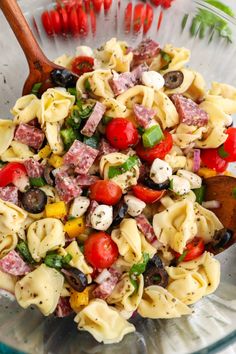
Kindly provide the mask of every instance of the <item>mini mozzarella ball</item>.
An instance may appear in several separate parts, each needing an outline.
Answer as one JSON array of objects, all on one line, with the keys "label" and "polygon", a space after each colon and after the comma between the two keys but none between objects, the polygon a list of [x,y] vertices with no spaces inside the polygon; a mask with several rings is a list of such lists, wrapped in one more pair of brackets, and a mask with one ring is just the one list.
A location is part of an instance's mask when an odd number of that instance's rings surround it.
[{"label": "mini mozzarella ball", "polygon": [[165,81],[162,75],[155,71],[148,71],[142,73],[141,80],[144,85],[154,89],[157,90],[159,90],[163,88],[165,84]]},{"label": "mini mozzarella ball", "polygon": [[128,211],[127,209],[128,214],[132,216],[133,217],[135,217],[141,214],[143,210],[146,206],[146,203],[145,203],[141,200],[132,195],[126,195],[124,198],[124,200],[128,207]]},{"label": "mini mozzarella ball", "polygon": [[232,125],[233,121],[233,117],[230,115],[225,115],[226,117],[225,126],[227,127]]},{"label": "mini mozzarella ball", "polygon": [[80,217],[85,214],[90,204],[90,202],[89,198],[82,196],[78,196],[80,197],[75,198],[71,206],[69,211],[69,215],[75,217]]},{"label": "mini mozzarella ball", "polygon": [[183,169],[179,169],[181,170],[178,170],[177,175],[180,177],[182,177],[188,180],[190,184],[191,189],[201,188],[200,187],[202,186],[202,181],[201,177],[194,173]]},{"label": "mini mozzarella ball", "polygon": [[186,179],[182,177],[176,176],[178,175],[173,175],[171,178],[171,190],[175,193],[179,195],[184,195],[190,192],[191,188],[190,186],[190,182]]},{"label": "mini mozzarella ball", "polygon": [[76,56],[83,56],[94,57],[94,54],[92,49],[88,46],[78,46],[76,49]]},{"label": "mini mozzarella ball", "polygon": [[106,231],[109,228],[113,221],[113,209],[111,206],[105,205],[99,205],[94,211],[91,216],[91,224],[94,229],[102,231]]},{"label": "mini mozzarella ball", "polygon": [[150,177],[155,183],[159,184],[164,182],[168,180],[172,175],[172,169],[169,164],[165,161],[158,158],[156,158],[153,162],[150,171]]}]

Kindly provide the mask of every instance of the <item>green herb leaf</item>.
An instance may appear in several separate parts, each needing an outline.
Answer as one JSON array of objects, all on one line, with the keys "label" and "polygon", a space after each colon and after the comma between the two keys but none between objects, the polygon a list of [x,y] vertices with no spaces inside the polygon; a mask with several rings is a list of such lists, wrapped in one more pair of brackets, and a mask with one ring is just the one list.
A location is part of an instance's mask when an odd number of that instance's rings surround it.
[{"label": "green herb leaf", "polygon": [[117,166],[110,166],[109,169],[108,174],[108,178],[111,179],[126,172],[130,170],[136,165],[137,165],[139,160],[137,156],[130,156],[125,163],[122,164]]},{"label": "green herb leaf", "polygon": [[185,14],[182,20],[181,27],[182,27],[182,31],[183,31],[187,23],[187,22],[189,15],[187,14]]},{"label": "green herb leaf", "polygon": [[34,259],[33,259],[28,247],[27,243],[25,241],[21,240],[16,246],[17,251],[18,251],[24,260],[28,263],[33,264],[35,263]]},{"label": "green herb leaf", "polygon": [[229,157],[230,154],[226,151],[225,152],[224,145],[222,145],[218,150],[218,154],[220,157],[224,159],[225,158]]},{"label": "green herb leaf", "polygon": [[172,60],[172,59],[169,54],[161,50],[160,54],[161,54],[162,59],[167,63],[169,64]]},{"label": "green herb leaf", "polygon": [[44,178],[40,177],[35,178],[31,177],[32,178],[29,178],[30,185],[33,186],[37,187],[41,187],[47,184],[46,183],[46,182]]},{"label": "green herb leaf", "polygon": [[70,87],[72,88],[67,88],[67,90],[70,94],[75,96],[76,98],[77,96],[77,91],[75,87]]},{"label": "green herb leaf", "polygon": [[135,292],[138,290],[138,286],[137,277],[138,276],[145,272],[147,264],[150,258],[148,253],[143,253],[143,261],[142,263],[134,264],[131,268],[129,272],[130,281],[133,286],[134,286]]},{"label": "green herb leaf", "polygon": [[196,196],[196,202],[200,204],[202,204],[202,203],[204,200],[206,188],[205,186],[201,186],[200,188],[194,189],[193,190],[193,191]]},{"label": "green herb leaf", "polygon": [[143,133],[142,138],[143,146],[146,148],[151,148],[158,144],[164,137],[163,133],[159,125],[160,124],[156,125],[155,125],[145,130],[144,135]]},{"label": "green herb leaf", "polygon": [[35,83],[32,88],[31,93],[37,96],[38,96],[39,91],[42,85],[42,82],[38,82],[40,83]]},{"label": "green herb leaf", "polygon": [[173,191],[174,184],[173,186],[174,183],[172,178],[170,181],[169,188],[167,188],[171,191]]},{"label": "green herb leaf", "polygon": [[53,268],[60,269],[63,267],[68,265],[72,258],[73,257],[69,254],[63,257],[64,256],[59,255],[56,253],[48,253],[45,258],[44,261],[45,264],[49,267]]},{"label": "green herb leaf", "polygon": [[63,266],[66,265],[68,265],[72,259],[73,258],[71,254],[68,253],[67,255],[62,258],[62,262]]},{"label": "green herb leaf", "polygon": [[87,92],[90,92],[91,90],[91,86],[88,78],[87,78],[84,83],[84,87]]},{"label": "green herb leaf", "polygon": [[79,110],[79,117],[82,119],[88,119],[92,112],[94,108],[94,104],[93,106],[87,106],[86,108],[82,109]]},{"label": "green herb leaf", "polygon": [[236,199],[236,187],[234,187],[232,191],[232,196],[233,194],[234,199]]}]

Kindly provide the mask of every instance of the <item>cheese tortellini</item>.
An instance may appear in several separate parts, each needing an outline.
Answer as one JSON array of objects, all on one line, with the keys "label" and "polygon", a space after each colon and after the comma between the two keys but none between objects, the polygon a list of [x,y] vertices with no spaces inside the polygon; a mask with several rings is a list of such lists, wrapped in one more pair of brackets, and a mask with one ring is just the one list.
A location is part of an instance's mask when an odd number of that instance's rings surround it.
[{"label": "cheese tortellini", "polygon": [[60,220],[52,218],[47,218],[39,220],[32,223],[28,229],[27,236],[28,246],[32,256],[35,261],[40,261],[40,259],[44,257],[48,251],[54,250],[64,246],[65,242],[65,235],[63,227],[63,223]]},{"label": "cheese tortellini", "polygon": [[93,300],[83,309],[76,315],[75,320],[78,324],[78,328],[83,331],[87,331],[92,334],[95,339],[99,342],[102,342],[106,344],[113,343],[117,343],[121,341],[123,337],[127,334],[135,331],[135,327],[130,323],[125,320],[113,307],[107,305],[107,304],[104,300],[97,299]]},{"label": "cheese tortellini", "polygon": [[17,237],[16,233],[7,234],[5,235],[0,233],[0,259],[3,257],[12,250],[16,247],[18,241],[18,237]]},{"label": "cheese tortellini", "polygon": [[22,97],[17,100],[15,105],[14,106],[11,111],[14,117],[13,121],[17,124],[23,123],[27,123],[29,122],[38,116],[39,108],[40,110],[40,101],[34,94],[30,94]]},{"label": "cheese tortellini", "polygon": [[0,199],[0,231],[2,234],[9,235],[16,232],[21,228],[25,221],[27,217],[27,213],[22,209],[14,204],[10,202],[4,201]]},{"label": "cheese tortellini", "polygon": [[176,126],[179,122],[179,117],[176,109],[175,106],[168,96],[164,93],[160,91],[155,92],[153,107],[156,110],[157,114],[156,113],[157,120],[159,120],[163,129],[164,129]]},{"label": "cheese tortellini", "polygon": [[236,112],[236,88],[230,85],[225,84],[223,83],[213,82],[210,90],[208,93],[206,100],[213,103],[217,105],[227,114],[235,114]]},{"label": "cheese tortellini", "polygon": [[141,85],[137,85],[128,89],[123,93],[117,97],[117,101],[127,107],[127,109],[132,110],[135,103],[143,106],[147,108],[152,108],[154,100],[154,89],[151,88],[146,86]]},{"label": "cheese tortellini", "polygon": [[114,94],[109,84],[109,80],[112,78],[112,74],[111,70],[98,70],[91,72],[81,75],[77,82],[76,86],[77,92],[81,95],[86,92],[85,86],[88,82],[90,91],[99,98],[105,98],[114,97]]},{"label": "cheese tortellini", "polygon": [[47,140],[50,147],[52,151],[53,152],[58,155],[60,155],[62,154],[64,150],[64,146],[61,138],[60,131],[61,126],[60,125],[58,122],[53,123],[49,122],[46,122],[44,129]]},{"label": "cheese tortellini", "polygon": [[166,44],[163,49],[164,52],[168,54],[171,58],[171,61],[169,65],[168,64],[168,69],[162,72],[166,72],[175,70],[179,70],[183,68],[186,63],[190,60],[190,50],[187,49],[182,47],[183,48],[177,48],[170,44]]},{"label": "cheese tortellini", "polygon": [[16,293],[15,292],[15,285],[17,281],[17,277],[10,274],[4,272],[0,270],[0,289],[2,289],[12,294]]},{"label": "cheese tortellini", "polygon": [[63,288],[64,278],[58,271],[52,268],[47,267],[45,264],[41,264],[40,266],[33,271],[29,273],[16,283],[15,288],[15,295],[18,302],[23,308],[27,308],[31,305],[36,305],[43,315],[47,316],[54,312],[58,302],[61,293]]},{"label": "cheese tortellini", "polygon": [[191,143],[192,144],[194,145],[196,141],[202,139],[204,133],[206,133],[207,129],[206,127],[199,127],[188,125],[181,123],[172,134],[173,140],[176,145],[182,149],[189,147]]},{"label": "cheese tortellini", "polygon": [[29,147],[26,145],[17,141],[12,141],[9,147],[6,151],[1,154],[1,160],[5,162],[21,162],[33,157],[37,158],[36,157]]},{"label": "cheese tortellini", "polygon": [[10,120],[8,120],[0,119],[0,137],[1,135],[0,144],[0,156],[8,149],[12,141],[14,136],[15,124]]}]

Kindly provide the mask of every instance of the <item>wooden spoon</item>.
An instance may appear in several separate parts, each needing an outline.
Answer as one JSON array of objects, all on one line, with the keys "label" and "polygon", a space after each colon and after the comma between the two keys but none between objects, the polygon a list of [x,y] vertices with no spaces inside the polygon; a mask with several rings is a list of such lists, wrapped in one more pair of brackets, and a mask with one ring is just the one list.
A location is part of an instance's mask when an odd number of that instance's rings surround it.
[{"label": "wooden spoon", "polygon": [[28,24],[19,6],[15,0],[0,0],[0,6],[18,41],[25,54],[29,67],[29,75],[24,84],[23,91],[23,95],[29,94],[32,90],[33,86],[37,83],[42,83],[40,93],[44,92],[48,87],[59,86],[66,86],[57,82],[56,85],[51,82],[51,72],[56,69],[62,72],[63,70],[66,75],[70,76],[70,83],[74,84],[69,86],[74,86],[78,77],[72,73],[60,66],[55,64],[49,60],[44,54],[38,44],[33,34],[30,29]]}]

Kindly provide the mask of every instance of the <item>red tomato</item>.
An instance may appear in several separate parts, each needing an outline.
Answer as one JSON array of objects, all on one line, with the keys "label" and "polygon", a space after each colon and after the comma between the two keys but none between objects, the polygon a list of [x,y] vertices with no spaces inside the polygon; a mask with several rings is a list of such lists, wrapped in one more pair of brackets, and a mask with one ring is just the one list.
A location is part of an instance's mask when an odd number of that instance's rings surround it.
[{"label": "red tomato", "polygon": [[88,14],[89,13],[91,5],[91,0],[84,0],[84,4],[85,10]]},{"label": "red tomato", "polygon": [[135,145],[138,141],[138,133],[133,123],[126,119],[122,118],[115,118],[110,121],[107,125],[106,130],[106,136],[111,145],[116,148],[122,150],[124,150],[131,146]]},{"label": "red tomato", "polygon": [[160,30],[162,23],[164,14],[162,10],[161,11],[159,15],[157,27],[157,30]]},{"label": "red tomato", "polygon": [[125,11],[125,21],[124,19],[125,25],[125,30],[126,32],[130,32],[131,27],[132,11],[132,7],[133,9],[132,3],[129,3],[126,8]]},{"label": "red tomato", "polygon": [[92,0],[94,9],[96,12],[100,12],[103,4],[103,0]]},{"label": "red tomato", "polygon": [[72,71],[77,74],[80,75],[81,75],[87,72],[93,71],[94,60],[92,57],[82,56],[77,56],[79,57],[75,57],[71,64],[72,66]]},{"label": "red tomato", "polygon": [[0,169],[0,187],[4,187],[12,183],[14,184],[23,177],[25,177],[27,174],[25,166],[23,164],[16,162],[12,162],[10,163],[9,163]]},{"label": "red tomato", "polygon": [[177,258],[181,257],[182,258],[181,261],[187,262],[185,261],[190,261],[197,258],[203,254],[205,249],[205,245],[203,240],[201,238],[197,237],[195,237],[192,241],[187,244],[183,254],[182,255],[176,252],[175,253],[175,257]]},{"label": "red tomato", "polygon": [[60,34],[62,31],[61,19],[59,14],[57,10],[51,10],[49,14],[50,14],[51,21],[53,30],[55,34]]},{"label": "red tomato", "polygon": [[99,203],[101,203],[109,205],[114,205],[118,203],[122,195],[122,191],[120,187],[114,182],[109,180],[100,180],[91,185],[90,188],[90,199],[97,201]]},{"label": "red tomato", "polygon": [[151,0],[152,4],[156,6],[158,6],[162,4],[162,0]]},{"label": "red tomato", "polygon": [[148,4],[147,3],[145,11],[146,10],[144,25],[144,33],[147,33],[151,26],[153,21],[153,16],[154,16],[153,12],[153,8]]},{"label": "red tomato", "polygon": [[162,0],[162,7],[165,8],[170,8],[172,4],[172,1],[174,0]]},{"label": "red tomato", "polygon": [[137,4],[134,9],[133,27],[134,31],[135,32],[139,32],[141,29],[143,27],[146,15],[146,10],[144,4]]},{"label": "red tomato", "polygon": [[227,129],[226,134],[228,134],[228,138],[227,139],[223,145],[223,151],[220,147],[219,152],[220,155],[225,161],[230,162],[236,162],[236,129],[235,127],[231,127]]},{"label": "red tomato", "polygon": [[96,32],[96,16],[92,8],[90,11],[90,17],[92,32],[94,35]]},{"label": "red tomato", "polygon": [[42,24],[46,33],[50,36],[53,35],[53,29],[50,16],[48,12],[49,11],[46,11],[42,13],[41,18]]},{"label": "red tomato", "polygon": [[155,202],[162,198],[165,192],[165,190],[159,191],[154,190],[147,187],[141,184],[135,185],[132,189],[133,192],[136,197],[148,204],[154,203]]},{"label": "red tomato", "polygon": [[137,153],[140,158],[145,161],[151,164],[156,158],[163,159],[166,155],[171,149],[173,145],[173,141],[172,136],[168,131],[165,131],[164,134],[165,138],[162,141],[152,148],[144,148],[141,142],[137,145],[136,150]]},{"label": "red tomato", "polygon": [[74,7],[69,14],[69,25],[70,31],[73,36],[77,36],[78,35],[80,30],[79,21],[76,9]]},{"label": "red tomato", "polygon": [[84,36],[88,34],[88,17],[84,10],[80,8],[78,10],[79,31],[80,35]]},{"label": "red tomato", "polygon": [[60,14],[61,21],[62,33],[64,34],[68,34],[69,30],[69,17],[67,12],[65,8],[63,7],[62,7],[58,9],[58,13]]},{"label": "red tomato", "polygon": [[109,10],[112,4],[112,0],[104,0],[104,10],[107,11]]},{"label": "red tomato", "polygon": [[212,149],[214,148],[210,149],[207,149],[201,150],[201,158],[202,162],[205,166],[218,172],[223,172],[227,169],[228,165],[228,162],[220,157],[218,153],[218,149]]},{"label": "red tomato", "polygon": [[107,268],[111,266],[115,262],[118,257],[119,252],[116,244],[107,233],[103,232],[97,232],[92,234],[91,234],[85,242],[84,247],[84,255],[87,262],[96,268]]}]

